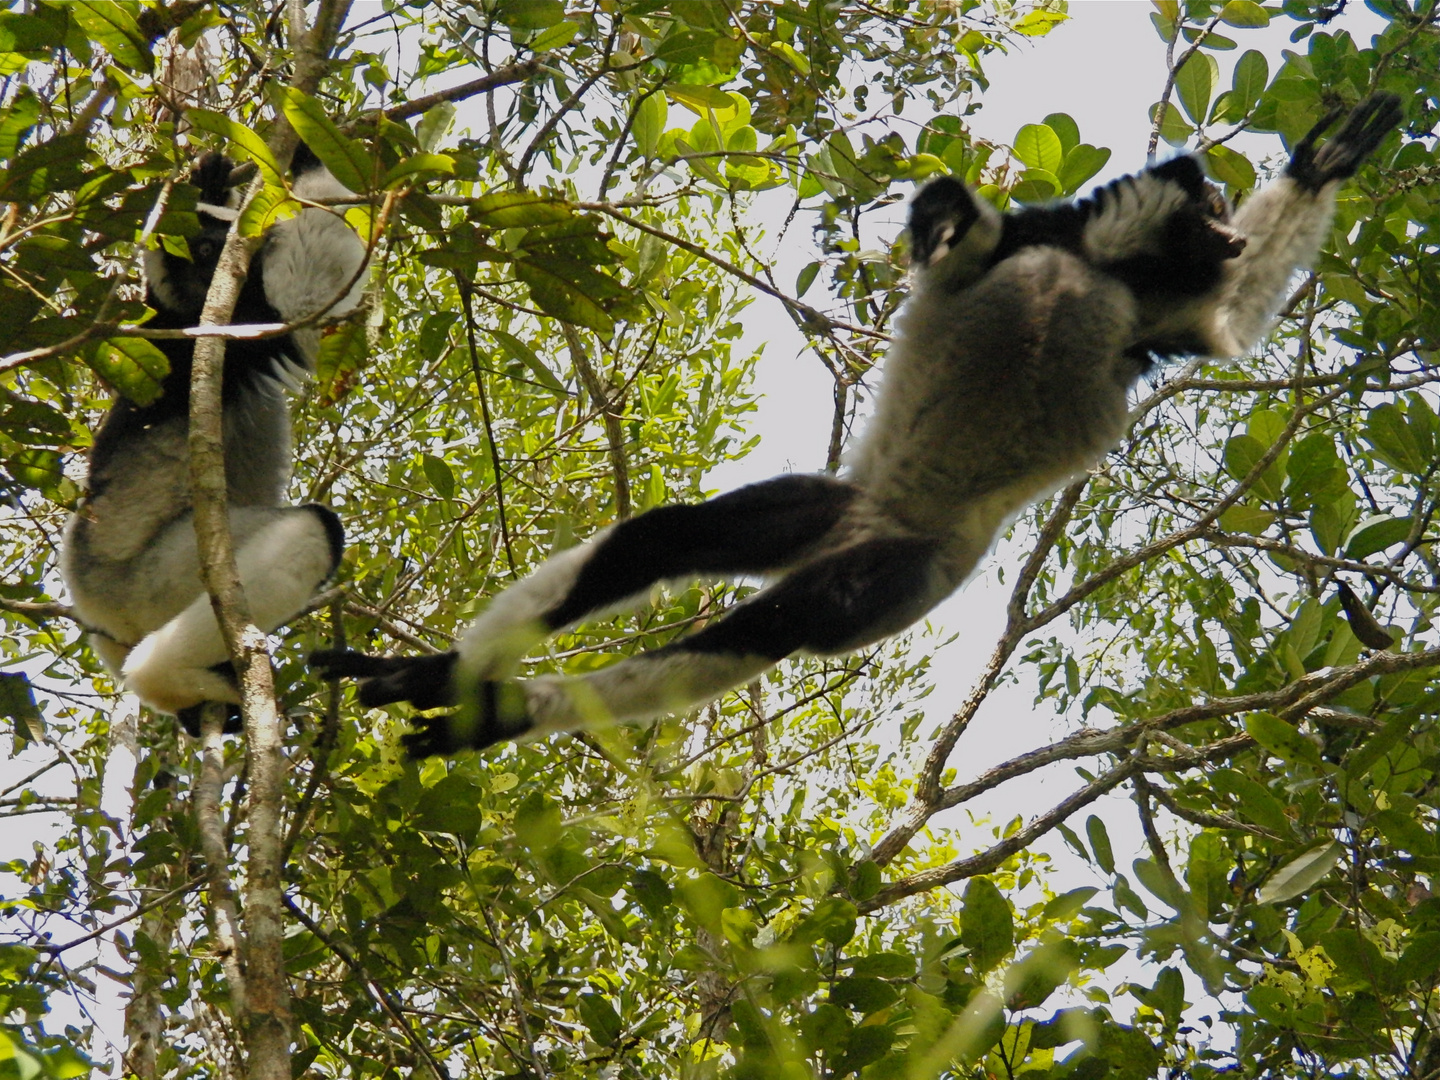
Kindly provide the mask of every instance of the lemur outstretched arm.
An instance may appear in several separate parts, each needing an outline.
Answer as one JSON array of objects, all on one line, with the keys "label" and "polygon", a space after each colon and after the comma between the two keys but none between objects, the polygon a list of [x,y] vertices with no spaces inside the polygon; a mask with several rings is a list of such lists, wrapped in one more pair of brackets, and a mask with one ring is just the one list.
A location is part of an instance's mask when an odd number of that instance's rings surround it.
[{"label": "lemur outstretched arm", "polygon": [[1210,348],[1217,357],[1241,356],[1255,347],[1267,333],[1286,295],[1286,288],[1297,271],[1311,266],[1331,228],[1337,191],[1404,118],[1398,97],[1378,93],[1354,108],[1340,131],[1317,149],[1317,141],[1339,118],[1338,110],[1321,120],[1297,145],[1283,176],[1242,202],[1233,219],[1234,228],[1247,239],[1244,250],[1227,270],[1225,291],[1218,306]]}]

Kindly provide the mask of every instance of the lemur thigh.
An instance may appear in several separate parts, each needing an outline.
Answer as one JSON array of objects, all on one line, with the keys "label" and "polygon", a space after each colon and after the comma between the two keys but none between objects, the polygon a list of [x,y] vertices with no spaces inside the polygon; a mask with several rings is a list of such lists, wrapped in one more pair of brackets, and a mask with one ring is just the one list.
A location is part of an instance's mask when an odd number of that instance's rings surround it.
[{"label": "lemur thigh", "polygon": [[949,591],[949,580],[934,567],[937,544],[924,538],[890,537],[858,542],[804,564],[778,583],[762,590],[698,633],[584,676],[541,678],[519,682],[481,681],[474,691],[477,701],[461,701],[461,713],[415,721],[423,730],[404,738],[408,751],[417,756],[486,747],[498,741],[601,726],[618,721],[646,720],[699,705],[764,673],[782,659],[796,653],[841,654],[899,632],[917,620]]},{"label": "lemur thigh", "polygon": [[849,483],[823,477],[793,474],[758,483],[698,504],[659,507],[602,531],[592,541],[552,557],[526,578],[500,594],[466,632],[452,653],[417,657],[371,657],[344,651],[321,651],[312,659],[328,677],[367,678],[359,693],[367,707],[408,700],[422,709],[455,703],[451,677],[462,686],[509,674],[519,659],[550,635],[585,618],[642,603],[652,585],[669,579],[771,572],[791,565],[816,545],[836,524],[858,493]]},{"label": "lemur thigh", "polygon": [[[272,509],[238,508],[231,511],[232,529],[245,538],[236,552],[237,569],[256,625],[269,633],[302,611],[318,586],[333,572],[340,554],[340,527],[333,513],[319,505]],[[208,594],[200,593],[186,608],[136,645],[125,659],[122,674],[126,686],[155,707],[175,713],[207,701],[240,703],[234,682],[215,669],[229,658]],[[171,529],[194,529],[188,515]],[[183,558],[183,550],[174,551],[175,558]]]}]

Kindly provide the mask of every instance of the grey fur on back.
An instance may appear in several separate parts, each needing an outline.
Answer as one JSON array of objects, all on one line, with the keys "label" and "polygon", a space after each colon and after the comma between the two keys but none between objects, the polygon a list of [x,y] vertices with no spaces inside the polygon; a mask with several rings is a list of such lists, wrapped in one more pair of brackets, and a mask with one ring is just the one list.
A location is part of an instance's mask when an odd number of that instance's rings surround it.
[{"label": "grey fur on back", "polygon": [[944,542],[952,588],[964,579],[989,546],[998,527],[1022,507],[1087,468],[1119,440],[1126,424],[1126,393],[1142,371],[1139,362],[1122,355],[1135,333],[1135,303],[1128,289],[1075,256],[1053,248],[1033,248],[1009,258],[973,287],[956,292],[935,284],[930,274],[921,274],[898,322],[896,338],[887,356],[876,411],[849,461],[849,477],[887,517]]}]

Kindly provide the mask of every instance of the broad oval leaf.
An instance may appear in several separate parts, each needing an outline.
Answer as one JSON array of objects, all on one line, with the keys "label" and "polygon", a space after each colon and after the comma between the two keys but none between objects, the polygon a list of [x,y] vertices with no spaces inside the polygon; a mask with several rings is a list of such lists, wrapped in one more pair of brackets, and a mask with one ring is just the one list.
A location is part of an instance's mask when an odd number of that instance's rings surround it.
[{"label": "broad oval leaf", "polygon": [[1214,178],[1239,191],[1247,191],[1253,188],[1256,182],[1256,174],[1253,166],[1245,156],[1223,145],[1216,145],[1206,151],[1207,170]]},{"label": "broad oval leaf", "polygon": [[961,940],[970,951],[972,963],[977,971],[989,971],[999,964],[1014,948],[1014,925],[1010,904],[995,885],[985,877],[971,878],[964,894],[964,904],[961,914]]},{"label": "broad oval leaf", "polygon": [[1068,152],[1058,177],[1063,194],[1072,194],[1093,177],[1108,163],[1113,152],[1108,148],[1098,148],[1089,144],[1081,143]]},{"label": "broad oval leaf", "polygon": [[382,180],[380,186],[388,189],[411,177],[424,173],[436,173],[446,175],[453,175],[455,171],[455,160],[448,155],[431,153],[420,153],[403,159],[390,169]]},{"label": "broad oval leaf", "polygon": [[120,394],[139,405],[147,405],[158,398],[163,380],[170,370],[168,358],[153,342],[142,338],[114,338],[104,341],[89,360],[89,366]]},{"label": "broad oval leaf", "polygon": [[495,15],[504,25],[516,30],[543,30],[557,24],[564,18],[565,8],[562,0],[501,0],[495,10]]},{"label": "broad oval leaf", "polygon": [[655,156],[668,118],[668,103],[663,93],[657,91],[649,94],[636,106],[632,129],[635,141],[644,156],[648,158]]},{"label": "broad oval leaf", "polygon": [[1194,52],[1176,74],[1174,85],[1186,114],[1197,124],[1204,123],[1219,75],[1218,62],[1210,53]]},{"label": "broad oval leaf", "polygon": [[1220,12],[1220,19],[1228,25],[1244,28],[1268,26],[1270,19],[1270,14],[1254,0],[1228,0]]},{"label": "broad oval leaf", "polygon": [[1288,762],[1307,764],[1316,768],[1321,767],[1320,748],[1309,738],[1297,730],[1295,726],[1270,713],[1261,711],[1248,714],[1244,721],[1245,730],[1264,749]]},{"label": "broad oval leaf", "polygon": [[1069,114],[1061,112],[1048,114],[1041,122],[1053,130],[1061,141],[1063,153],[1067,156],[1074,148],[1080,144],[1080,137],[1077,123]]},{"label": "broad oval leaf", "polygon": [[1046,124],[1026,124],[1018,130],[1014,143],[1015,156],[1027,166],[1057,175],[1063,165],[1065,154],[1060,136]]},{"label": "broad oval leaf", "polygon": [[1160,102],[1152,106],[1149,113],[1152,123],[1158,119],[1161,138],[1172,146],[1183,146],[1194,132],[1194,128],[1185,121],[1179,109],[1171,102],[1165,102],[1162,107]]},{"label": "broad oval leaf", "polygon": [[1248,50],[1240,58],[1236,65],[1232,80],[1232,92],[1235,97],[1236,105],[1241,113],[1248,112],[1260,98],[1268,81],[1268,62],[1264,54],[1257,50]]},{"label": "broad oval leaf", "polygon": [[101,45],[116,63],[126,68],[150,74],[154,69],[154,56],[149,42],[126,5],[109,0],[73,0],[67,6],[71,15],[90,38]]},{"label": "broad oval leaf", "polygon": [[1380,516],[1363,519],[1351,532],[1345,542],[1345,554],[1347,558],[1358,560],[1364,559],[1393,545],[1402,542],[1409,536],[1413,526],[1413,520],[1407,517]]}]

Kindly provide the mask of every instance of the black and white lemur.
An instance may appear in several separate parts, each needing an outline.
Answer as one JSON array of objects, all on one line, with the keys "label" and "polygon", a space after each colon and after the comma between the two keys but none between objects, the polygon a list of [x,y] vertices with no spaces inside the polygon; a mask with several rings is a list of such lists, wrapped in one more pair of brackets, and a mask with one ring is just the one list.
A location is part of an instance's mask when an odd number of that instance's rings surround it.
[{"label": "black and white lemur", "polygon": [[[91,452],[88,497],[67,525],[60,565],[78,618],[92,632],[90,642],[101,659],[146,706],[178,716],[192,734],[198,734],[198,707],[207,700],[239,705],[238,688],[209,598],[200,582],[187,449],[193,340],[156,340],[170,363],[160,396],[147,406],[119,397],[96,435]],[[320,332],[313,325],[276,338],[228,341],[223,371],[222,408],[229,515],[241,579],[257,626],[269,632],[296,615],[337,565],[344,541],[340,522],[327,507],[289,505],[284,497],[292,466],[290,413],[284,389],[311,375]],[[334,208],[309,207],[271,228],[252,262],[231,323],[289,323],[321,313],[341,315],[357,306],[364,284],[365,245]],[[190,259],[162,249],[146,252],[147,304],[157,312],[148,327],[181,329],[197,325],[221,249],[234,217],[231,160],[209,153],[195,169],[200,231],[188,240]],[[349,195],[303,144],[295,154],[292,192],[301,200]]]},{"label": "black and white lemur", "polygon": [[[906,629],[962,584],[1015,513],[1089,468],[1120,441],[1127,427],[1127,392],[1158,358],[1190,354],[1232,359],[1254,347],[1268,331],[1295,272],[1309,267],[1331,226],[1336,191],[1403,119],[1398,98],[1378,93],[1360,104],[1333,138],[1318,144],[1333,115],[1299,142],[1283,176],[1245,201],[1234,217],[1193,156],[1180,157],[1104,186],[1082,201],[1000,214],[955,179],[938,178],[917,193],[909,217],[916,275],[886,361],[875,413],[840,477],[788,474],[691,506],[664,506],[600,531],[590,542],[557,555],[492,601],[451,652],[405,659],[329,650],[311,658],[325,676],[360,678],[359,701],[370,707],[406,700],[419,709],[458,706],[451,714],[418,718],[405,743],[411,756],[443,754],[619,720],[641,720],[703,704],[796,653],[841,655]],[[638,604],[660,580],[760,574],[778,579],[696,633],[586,675],[510,679],[516,662],[548,636],[580,621]]]}]

